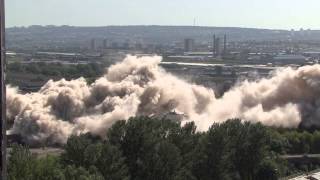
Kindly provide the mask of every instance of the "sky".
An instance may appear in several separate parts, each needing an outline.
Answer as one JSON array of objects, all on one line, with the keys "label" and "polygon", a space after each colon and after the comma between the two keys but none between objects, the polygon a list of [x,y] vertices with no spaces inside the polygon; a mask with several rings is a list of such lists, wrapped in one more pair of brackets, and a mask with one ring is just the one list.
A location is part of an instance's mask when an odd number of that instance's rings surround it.
[{"label": "sky", "polygon": [[37,25],[63,25],[86,26],[128,25],[190,25],[205,26],[240,27],[262,28],[275,29],[320,29],[320,0],[6,0],[6,27]]}]

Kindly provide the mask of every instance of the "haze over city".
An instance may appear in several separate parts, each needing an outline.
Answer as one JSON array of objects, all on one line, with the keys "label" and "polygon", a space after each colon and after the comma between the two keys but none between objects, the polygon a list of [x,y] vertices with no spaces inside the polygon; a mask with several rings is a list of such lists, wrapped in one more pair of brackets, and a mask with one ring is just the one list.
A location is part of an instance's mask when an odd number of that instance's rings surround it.
[{"label": "haze over city", "polygon": [[320,24],[318,18],[320,14],[318,7],[320,7],[320,1],[316,0],[265,0],[202,0],[198,1],[192,0],[176,0],[172,1],[154,0],[150,1],[146,0],[137,0],[133,1],[121,0],[32,0],[25,1],[21,0],[11,0],[6,2],[6,22],[7,27],[18,26],[41,25],[62,25],[85,26],[127,25],[187,25],[208,26],[239,27],[278,29],[320,29]]}]

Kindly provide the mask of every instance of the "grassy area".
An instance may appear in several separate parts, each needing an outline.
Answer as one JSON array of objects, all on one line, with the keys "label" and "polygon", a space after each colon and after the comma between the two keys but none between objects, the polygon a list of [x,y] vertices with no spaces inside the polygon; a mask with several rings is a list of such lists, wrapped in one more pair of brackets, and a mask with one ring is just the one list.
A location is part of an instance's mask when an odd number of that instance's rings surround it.
[{"label": "grassy area", "polygon": [[40,87],[44,84],[50,79],[57,80],[64,78],[68,80],[83,77],[87,79],[89,83],[94,81],[98,77],[102,75],[104,71],[104,66],[99,64],[87,64],[69,65],[65,65],[57,63],[56,64],[36,63],[23,64],[18,62],[14,62],[7,65],[7,84],[10,84],[14,86],[18,86],[22,88],[27,87]]}]

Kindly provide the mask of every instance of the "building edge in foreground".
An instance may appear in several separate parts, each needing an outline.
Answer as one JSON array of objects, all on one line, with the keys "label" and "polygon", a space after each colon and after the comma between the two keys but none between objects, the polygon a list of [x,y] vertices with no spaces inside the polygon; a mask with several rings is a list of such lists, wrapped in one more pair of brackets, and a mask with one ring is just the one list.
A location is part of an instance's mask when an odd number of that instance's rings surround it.
[{"label": "building edge in foreground", "polygon": [[7,169],[6,150],[7,146],[6,137],[6,97],[5,76],[5,47],[5,7],[4,0],[0,0],[0,52],[1,50],[0,57],[0,65],[1,63],[0,71],[1,75],[0,76],[0,81],[1,87],[0,85],[1,93],[1,118],[0,125],[1,131],[0,135],[1,145],[1,168],[0,166],[1,174],[1,180],[6,180],[7,178]]}]

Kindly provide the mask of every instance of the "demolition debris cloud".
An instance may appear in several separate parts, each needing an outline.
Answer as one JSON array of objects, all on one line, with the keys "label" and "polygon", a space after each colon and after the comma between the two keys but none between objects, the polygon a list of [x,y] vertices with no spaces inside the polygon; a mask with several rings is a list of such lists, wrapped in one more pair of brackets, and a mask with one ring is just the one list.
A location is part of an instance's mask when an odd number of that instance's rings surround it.
[{"label": "demolition debris cloud", "polygon": [[181,124],[191,121],[196,123],[199,131],[205,131],[214,123],[219,123],[231,118],[239,118],[253,122],[260,122],[264,125],[282,127],[297,127],[302,123],[307,126],[320,126],[320,65],[304,66],[296,69],[288,67],[276,70],[268,77],[251,81],[245,80],[238,83],[228,91],[220,98],[216,98],[213,90],[199,85],[189,83],[170,74],[160,67],[161,57],[143,57],[127,56],[123,61],[110,67],[105,74],[89,86],[83,77],[69,81],[62,79],[58,81],[49,81],[37,92],[23,94],[15,87],[7,85],[7,118],[14,124],[8,133],[19,134],[30,144],[44,143],[55,144],[64,144],[70,135],[90,132],[103,137],[115,121],[127,119],[134,116],[162,116],[173,111],[181,115]]}]

